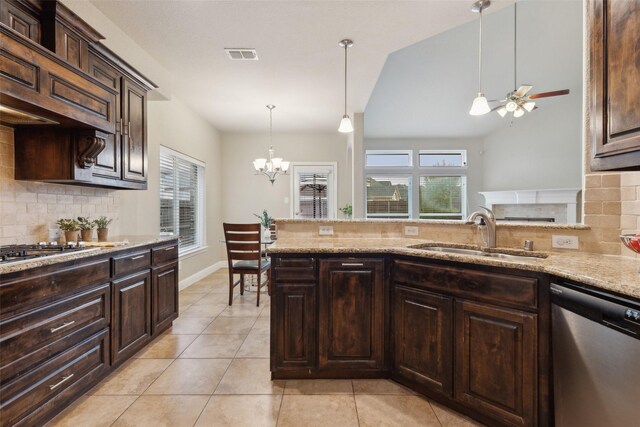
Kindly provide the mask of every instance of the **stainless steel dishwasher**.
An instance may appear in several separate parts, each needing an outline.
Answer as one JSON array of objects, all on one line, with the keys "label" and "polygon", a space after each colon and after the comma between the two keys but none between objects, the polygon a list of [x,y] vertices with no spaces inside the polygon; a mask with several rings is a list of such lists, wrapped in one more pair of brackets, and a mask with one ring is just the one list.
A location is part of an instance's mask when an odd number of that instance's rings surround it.
[{"label": "stainless steel dishwasher", "polygon": [[640,420],[640,301],[618,297],[602,292],[596,291],[568,282],[551,283],[552,321],[552,341],[555,415],[555,425],[561,427],[580,427],[639,426]]}]

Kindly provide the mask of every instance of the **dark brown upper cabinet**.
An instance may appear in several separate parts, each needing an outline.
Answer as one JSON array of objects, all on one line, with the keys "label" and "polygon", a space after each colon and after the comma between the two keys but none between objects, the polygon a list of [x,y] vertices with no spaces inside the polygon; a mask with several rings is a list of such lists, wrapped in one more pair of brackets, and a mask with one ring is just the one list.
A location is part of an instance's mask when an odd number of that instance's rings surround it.
[{"label": "dark brown upper cabinet", "polygon": [[588,96],[588,112],[590,113],[593,154],[591,165],[591,170],[640,170],[640,110],[639,106],[640,92],[640,51],[638,47],[640,30],[640,2],[623,0],[588,0],[587,5],[588,27],[588,38],[590,42],[590,72],[589,77],[591,90]]},{"label": "dark brown upper cabinet", "polygon": [[41,24],[38,18],[40,11],[39,5],[26,1],[16,1],[4,0],[0,2],[0,22],[4,24],[16,32],[32,40],[37,43],[41,43]]}]

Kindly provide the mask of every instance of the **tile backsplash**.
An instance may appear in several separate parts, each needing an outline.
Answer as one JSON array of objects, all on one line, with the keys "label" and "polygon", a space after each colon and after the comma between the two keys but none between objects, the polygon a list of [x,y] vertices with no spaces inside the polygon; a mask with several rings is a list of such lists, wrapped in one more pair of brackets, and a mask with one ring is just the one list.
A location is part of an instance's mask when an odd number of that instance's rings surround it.
[{"label": "tile backsplash", "polygon": [[49,239],[49,229],[58,229],[55,223],[59,218],[85,216],[93,218],[104,215],[114,220],[109,226],[111,235],[119,235],[119,207],[120,203],[118,191],[114,190],[26,181],[15,181],[14,176],[14,134],[12,128],[0,126],[0,245],[20,243],[32,243]]}]

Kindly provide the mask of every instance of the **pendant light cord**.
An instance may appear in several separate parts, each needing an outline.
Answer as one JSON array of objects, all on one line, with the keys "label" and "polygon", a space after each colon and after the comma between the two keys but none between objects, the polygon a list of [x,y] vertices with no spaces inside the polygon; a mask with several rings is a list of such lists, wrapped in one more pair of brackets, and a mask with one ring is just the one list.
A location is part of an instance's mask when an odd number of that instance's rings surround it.
[{"label": "pendant light cord", "polygon": [[517,0],[514,0],[514,86],[514,90],[517,90]]},{"label": "pendant light cord", "polygon": [[479,43],[479,55],[478,64],[479,62],[478,68],[479,90],[480,93],[482,93],[482,82],[481,78],[482,74],[482,30],[483,24],[482,20],[483,10],[483,6],[481,3],[479,12],[480,16],[480,20]]},{"label": "pendant light cord", "polygon": [[345,66],[344,87],[344,113],[346,116],[347,112],[347,55],[348,43],[346,43],[344,48],[345,52]]}]

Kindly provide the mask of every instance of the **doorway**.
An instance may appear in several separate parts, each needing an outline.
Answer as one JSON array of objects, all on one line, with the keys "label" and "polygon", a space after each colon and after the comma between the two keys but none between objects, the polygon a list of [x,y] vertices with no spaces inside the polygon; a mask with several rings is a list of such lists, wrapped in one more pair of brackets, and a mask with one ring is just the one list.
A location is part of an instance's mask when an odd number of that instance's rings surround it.
[{"label": "doorway", "polygon": [[337,172],[337,164],[332,162],[326,163],[295,163],[292,167],[293,174],[292,187],[292,208],[291,217],[297,219],[331,219],[336,218],[337,214],[336,210],[337,200],[336,192]]}]

